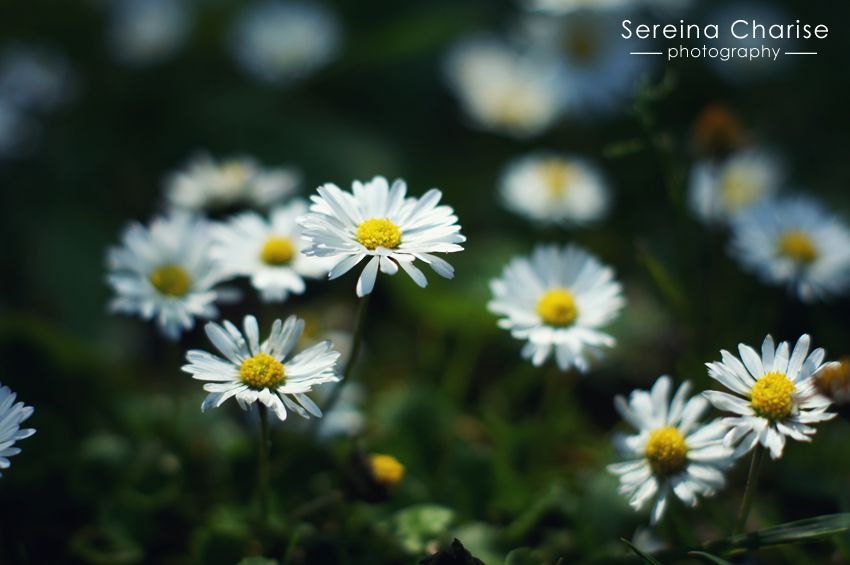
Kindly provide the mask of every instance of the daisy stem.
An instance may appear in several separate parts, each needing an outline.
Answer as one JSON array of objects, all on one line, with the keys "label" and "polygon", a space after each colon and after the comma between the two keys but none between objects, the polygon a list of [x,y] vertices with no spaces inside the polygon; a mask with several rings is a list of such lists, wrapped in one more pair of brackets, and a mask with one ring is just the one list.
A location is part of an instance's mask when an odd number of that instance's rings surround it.
[{"label": "daisy stem", "polygon": [[744,495],[737,519],[735,528],[732,534],[737,534],[745,529],[747,519],[749,515],[757,486],[757,482],[759,471],[764,455],[765,451],[761,444],[757,444],[753,451],[753,455],[746,484]]},{"label": "daisy stem", "polygon": [[259,481],[260,514],[261,526],[263,533],[267,530],[268,522],[269,500],[269,457],[270,445],[268,415],[267,407],[262,402],[258,403],[259,408],[260,430],[260,441],[258,477]]},{"label": "daisy stem", "polygon": [[351,345],[351,351],[342,372],[342,382],[336,385],[331,392],[323,409],[324,412],[330,412],[338,400],[343,386],[348,381],[352,370],[358,358],[361,347],[363,335],[365,328],[366,313],[369,300],[371,295],[367,295],[359,300],[356,316],[354,332]]}]

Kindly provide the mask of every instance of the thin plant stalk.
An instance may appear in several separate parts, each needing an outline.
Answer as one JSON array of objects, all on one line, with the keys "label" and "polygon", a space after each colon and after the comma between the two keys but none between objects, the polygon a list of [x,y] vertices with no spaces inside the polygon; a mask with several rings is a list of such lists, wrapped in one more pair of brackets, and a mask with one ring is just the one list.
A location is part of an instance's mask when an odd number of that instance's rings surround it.
[{"label": "thin plant stalk", "polygon": [[764,457],[765,449],[758,443],[754,449],[744,494],[733,534],[744,531],[753,501],[757,486],[758,474]]},{"label": "thin plant stalk", "polygon": [[268,411],[267,407],[258,401],[259,410],[260,430],[260,444],[259,455],[258,476],[260,511],[260,523],[264,534],[268,527],[269,503],[269,482],[270,470],[269,455],[271,443],[269,434]]}]

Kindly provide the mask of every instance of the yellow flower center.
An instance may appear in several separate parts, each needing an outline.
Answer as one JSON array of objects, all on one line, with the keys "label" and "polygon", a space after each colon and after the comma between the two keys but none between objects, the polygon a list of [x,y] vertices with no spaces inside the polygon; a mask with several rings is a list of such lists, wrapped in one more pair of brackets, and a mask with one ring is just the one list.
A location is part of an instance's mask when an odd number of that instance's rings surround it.
[{"label": "yellow flower center", "polygon": [[850,390],[850,357],[842,357],[838,363],[829,364],[819,371],[815,378],[815,383],[819,391],[823,394],[834,399],[837,397],[842,400]]},{"label": "yellow flower center", "polygon": [[220,166],[219,171],[222,182],[228,186],[237,187],[244,185],[247,181],[250,173],[250,169],[244,162],[237,160],[232,160],[224,163]]},{"label": "yellow flower center", "polygon": [[817,250],[815,244],[809,235],[800,230],[790,230],[783,234],[780,238],[777,245],[779,254],[787,257],[801,264],[807,264],[813,262],[817,257]]},{"label": "yellow flower center", "polygon": [[577,317],[578,311],[573,294],[569,290],[562,288],[554,288],[545,292],[538,302],[536,309],[538,314],[546,324],[557,326],[565,326],[571,324]]},{"label": "yellow flower center", "polygon": [[574,170],[572,166],[560,160],[552,159],[541,164],[541,173],[547,189],[550,195],[554,197],[562,197],[567,191],[574,174]]},{"label": "yellow flower center", "polygon": [[290,239],[279,237],[270,237],[265,243],[262,248],[260,255],[261,260],[268,265],[277,266],[288,264],[293,258],[295,254],[295,247]]},{"label": "yellow flower center", "polygon": [[281,383],[285,380],[285,374],[284,365],[279,361],[270,355],[265,353],[259,353],[242,361],[239,372],[241,381],[245,384],[254,389],[258,390],[266,388],[271,388]]},{"label": "yellow flower center", "polygon": [[751,406],[756,414],[772,421],[782,420],[790,416],[793,406],[793,400],[792,395],[795,390],[795,384],[783,373],[773,371],[766,374],[759,379],[751,389]]},{"label": "yellow flower center", "polygon": [[358,227],[356,236],[358,241],[368,249],[372,250],[378,247],[390,249],[396,248],[401,242],[402,236],[402,232],[400,228],[390,220],[383,218],[372,218],[364,221]]},{"label": "yellow flower center", "polygon": [[645,456],[656,475],[665,476],[677,473],[686,466],[688,449],[683,434],[675,427],[670,426],[653,430],[645,446]]},{"label": "yellow flower center", "polygon": [[404,476],[405,472],[405,468],[394,456],[383,454],[371,454],[368,459],[368,462],[372,475],[376,482],[385,487],[391,489],[396,487],[400,483]]},{"label": "yellow flower center", "polygon": [[753,203],[758,199],[762,192],[760,185],[749,175],[745,172],[740,170],[731,170],[724,175],[720,182],[720,186],[721,198],[727,210],[732,211],[739,210]]},{"label": "yellow flower center", "polygon": [[176,297],[181,297],[187,294],[191,286],[192,280],[190,276],[185,269],[178,265],[172,264],[165,264],[153,271],[149,278],[151,283],[161,294]]}]

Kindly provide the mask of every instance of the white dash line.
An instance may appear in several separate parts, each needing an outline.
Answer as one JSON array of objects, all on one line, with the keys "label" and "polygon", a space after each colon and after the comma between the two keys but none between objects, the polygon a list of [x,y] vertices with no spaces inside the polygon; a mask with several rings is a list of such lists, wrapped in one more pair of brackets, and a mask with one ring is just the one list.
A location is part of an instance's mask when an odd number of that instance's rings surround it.
[{"label": "white dash line", "polygon": [[661,55],[664,53],[660,52],[630,52],[631,55]]},{"label": "white dash line", "polygon": [[783,54],[788,55],[817,55],[817,52],[786,52]]}]

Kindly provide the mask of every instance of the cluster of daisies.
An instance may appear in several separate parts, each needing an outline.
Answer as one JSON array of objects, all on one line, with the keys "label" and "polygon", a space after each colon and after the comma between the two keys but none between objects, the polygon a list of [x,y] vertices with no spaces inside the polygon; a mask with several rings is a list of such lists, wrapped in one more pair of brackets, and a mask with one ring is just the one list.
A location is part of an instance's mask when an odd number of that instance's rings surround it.
[{"label": "cluster of daisies", "polygon": [[787,179],[782,161],[775,153],[748,142],[728,110],[714,106],[708,109],[698,124],[705,136],[725,137],[726,141],[718,154],[699,160],[691,170],[688,192],[691,209],[700,220],[714,227],[731,231],[729,253],[746,269],[768,284],[786,287],[790,293],[806,303],[821,300],[845,293],[850,286],[850,228],[841,217],[828,211],[828,207],[809,195],[783,192]]},{"label": "cluster of daisies", "polygon": [[425,288],[428,279],[416,263],[424,263],[442,277],[453,278],[453,267],[439,255],[461,251],[464,239],[452,208],[441,203],[442,192],[433,188],[419,198],[408,195],[406,183],[400,179],[390,183],[381,176],[366,182],[355,181],[349,193],[330,183],[320,186],[309,202],[295,196],[302,177],[290,168],[267,169],[248,157],[216,161],[205,155],[193,159],[184,169],[168,176],[165,185],[166,211],[146,225],[133,222],[124,231],[121,244],[108,250],[108,281],[114,292],[111,309],[155,321],[162,333],[173,340],[194,327],[197,319],[209,320],[204,330],[218,353],[190,350],[183,370],[202,382],[208,394],[201,407],[205,410],[234,398],[243,409],[258,401],[284,421],[289,410],[306,418],[323,414],[307,394],[317,385],[339,381],[336,365],[341,353],[327,340],[295,353],[305,323],[294,316],[273,322],[269,336],[261,341],[257,318],[246,315],[242,329],[227,321],[217,323],[219,303],[240,301],[242,296],[235,286],[227,287],[236,279],[246,279],[264,303],[279,303],[306,291],[308,282],[324,277],[335,279],[363,263],[356,285],[358,298],[372,293],[378,272],[392,275],[402,270],[418,285]]}]

